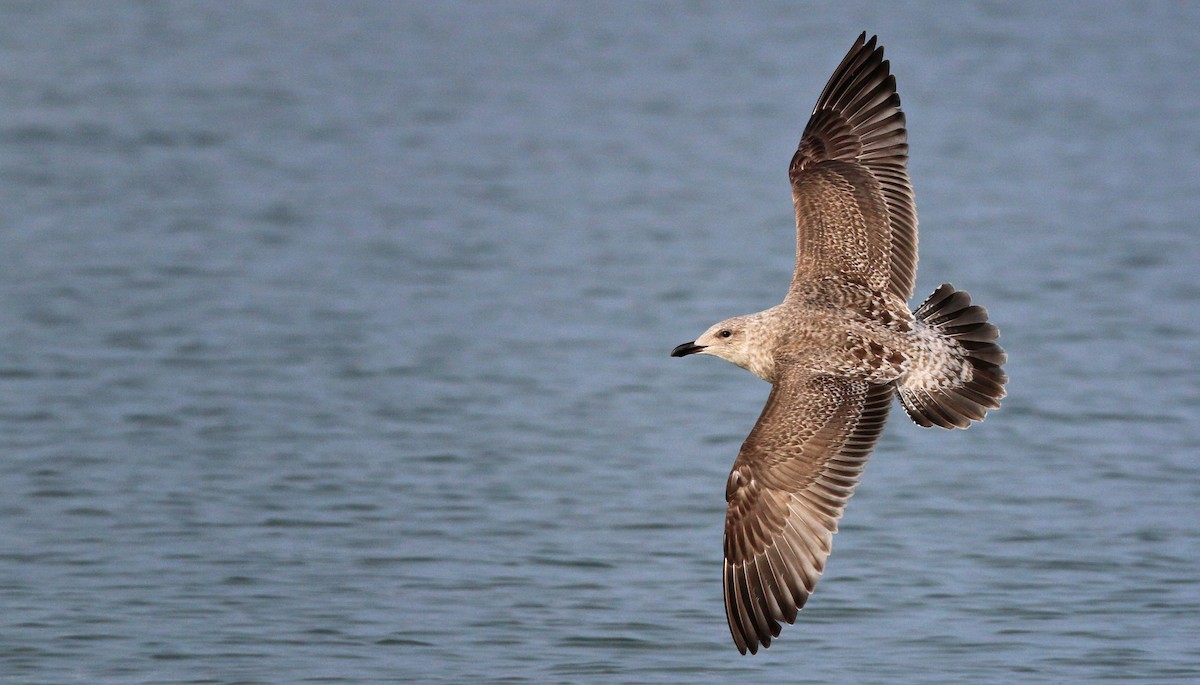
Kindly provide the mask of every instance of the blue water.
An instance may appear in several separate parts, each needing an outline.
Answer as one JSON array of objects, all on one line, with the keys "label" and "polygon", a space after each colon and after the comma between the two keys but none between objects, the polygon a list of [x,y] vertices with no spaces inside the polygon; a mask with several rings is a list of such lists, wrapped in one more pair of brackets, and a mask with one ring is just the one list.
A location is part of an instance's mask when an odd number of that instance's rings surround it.
[{"label": "blue water", "polygon": [[[1200,5],[845,4],[277,3],[3,3],[0,11],[0,679],[7,683],[263,683],[498,682],[1191,683],[1200,681],[1200,288],[1197,284],[1200,148],[1194,38]],[[724,477],[769,388],[745,372],[712,359],[668,359],[668,351],[719,319],[776,304],[792,272],[792,217],[785,169],[812,104],[832,69],[861,29],[882,35],[908,115],[922,235],[918,298],[946,280],[970,291],[1001,327],[1012,379],[1003,409],[969,432],[922,431],[894,412],[811,603],[768,652],[742,658],[729,640],[719,590]]]}]

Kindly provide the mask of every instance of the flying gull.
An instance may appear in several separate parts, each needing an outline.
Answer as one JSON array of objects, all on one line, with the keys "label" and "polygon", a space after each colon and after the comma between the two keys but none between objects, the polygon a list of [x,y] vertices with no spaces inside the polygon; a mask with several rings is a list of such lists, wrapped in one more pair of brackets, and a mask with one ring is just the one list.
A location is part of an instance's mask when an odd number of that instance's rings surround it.
[{"label": "flying gull", "polygon": [[983,307],[972,305],[968,294],[944,283],[911,313],[906,302],[913,295],[917,257],[917,216],[907,169],[907,132],[898,94],[881,46],[860,36],[822,91],[789,168],[797,227],[797,256],[793,279],[782,303],[765,311],[731,318],[712,326],[694,341],[677,346],[670,355],[710,354],[732,362],[773,384],[763,412],[739,451],[726,485],[727,511],[724,538],[724,601],[732,638],[742,654],[769,647],[784,621],[793,623],[823,571],[837,524],[882,430],[895,393],[911,419],[923,427],[965,428],[998,406],[1004,395],[1006,354],[995,342],[999,335]]}]

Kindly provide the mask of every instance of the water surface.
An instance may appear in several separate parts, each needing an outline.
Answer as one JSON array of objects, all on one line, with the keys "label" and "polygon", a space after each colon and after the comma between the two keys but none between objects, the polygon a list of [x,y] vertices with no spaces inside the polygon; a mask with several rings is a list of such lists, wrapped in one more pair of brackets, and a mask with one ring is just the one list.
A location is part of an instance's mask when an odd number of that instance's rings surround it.
[{"label": "water surface", "polygon": [[[1046,9],[1039,5],[843,4],[821,6],[307,3],[112,3],[7,3],[0,8],[0,674],[10,683],[719,682],[737,679],[857,683],[1194,682],[1200,677],[1200,465],[1199,289],[1195,279],[1200,96],[1191,37],[1200,12],[1182,3]],[[669,360],[668,351],[718,319],[776,304],[791,273],[793,235],[785,169],[813,100],[861,29],[882,34],[908,114],[923,244],[918,298],[946,280],[970,291],[1002,327],[1012,381],[1004,408],[968,432],[922,431],[895,414],[845,519],[827,572],[810,605],[767,653],[741,658],[726,633],[719,580],[725,475],[769,388],[743,371],[710,359]]]}]

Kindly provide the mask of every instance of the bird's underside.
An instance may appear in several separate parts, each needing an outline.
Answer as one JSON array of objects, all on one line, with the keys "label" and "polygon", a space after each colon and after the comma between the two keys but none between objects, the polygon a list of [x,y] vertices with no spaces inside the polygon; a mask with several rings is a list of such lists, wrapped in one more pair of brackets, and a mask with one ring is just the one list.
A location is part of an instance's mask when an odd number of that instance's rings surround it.
[{"label": "bird's underside", "polygon": [[793,280],[783,303],[769,310],[717,323],[695,341],[676,347],[673,356],[701,353],[723,357],[773,383],[761,415],[736,458],[726,488],[724,591],[727,618],[736,647],[745,654],[769,646],[784,622],[793,623],[824,569],[838,521],[885,423],[893,396],[898,395],[911,418],[922,426],[965,427],[982,418],[1004,396],[1003,352],[995,343],[998,331],[965,293],[944,284],[915,313],[908,310],[917,265],[917,217],[907,170],[908,147],[904,116],[883,49],[862,34],[839,65],[818,100],[789,168],[797,223],[797,258]]}]

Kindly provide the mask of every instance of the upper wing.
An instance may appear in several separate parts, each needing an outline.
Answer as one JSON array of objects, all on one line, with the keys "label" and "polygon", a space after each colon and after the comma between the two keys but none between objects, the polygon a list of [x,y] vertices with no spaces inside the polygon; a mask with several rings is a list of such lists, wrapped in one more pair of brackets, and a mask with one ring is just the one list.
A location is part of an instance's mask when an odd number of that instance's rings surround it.
[{"label": "upper wing", "polygon": [[893,392],[892,386],[871,385],[861,381],[789,370],[775,384],[762,414],[738,454],[727,485],[727,512],[724,543],[724,592],[727,617],[734,641],[742,653],[770,645],[771,639],[779,634],[781,620],[792,624],[824,569],[838,521],[885,423]]},{"label": "upper wing", "polygon": [[793,284],[830,276],[848,277],[877,290],[890,292],[907,301],[913,294],[917,261],[917,220],[914,197],[907,171],[908,148],[905,121],[895,83],[875,37],[865,43],[863,33],[835,71],[818,100],[789,168],[797,219],[797,261]]}]

